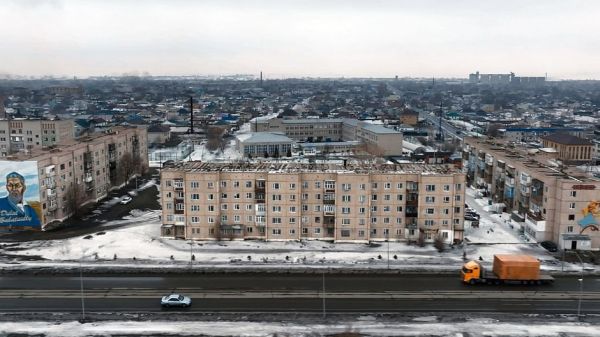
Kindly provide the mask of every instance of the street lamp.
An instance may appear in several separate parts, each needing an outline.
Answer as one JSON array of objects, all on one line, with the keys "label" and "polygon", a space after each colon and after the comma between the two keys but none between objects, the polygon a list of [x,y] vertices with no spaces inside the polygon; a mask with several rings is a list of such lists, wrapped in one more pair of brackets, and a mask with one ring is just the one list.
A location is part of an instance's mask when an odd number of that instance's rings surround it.
[{"label": "street lamp", "polygon": [[82,263],[81,259],[84,257],[82,257],[79,262],[80,266],[80,292],[82,311],[82,322],[86,321],[85,320],[85,314],[84,295],[83,281],[82,272]]}]

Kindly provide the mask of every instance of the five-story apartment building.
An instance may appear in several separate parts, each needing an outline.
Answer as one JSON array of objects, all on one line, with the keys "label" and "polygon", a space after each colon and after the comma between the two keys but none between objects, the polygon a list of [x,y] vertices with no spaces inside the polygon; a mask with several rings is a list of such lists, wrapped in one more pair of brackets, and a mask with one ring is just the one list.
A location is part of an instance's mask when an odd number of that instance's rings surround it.
[{"label": "five-story apartment building", "polygon": [[367,242],[371,240],[416,240],[422,235],[425,240],[433,241],[438,235],[447,242],[462,241],[465,176],[451,167],[442,165],[392,164],[377,165],[299,164],[295,163],[279,164],[272,163],[250,164],[185,162],[161,171],[162,235],[169,237],[204,240],[216,240],[225,238],[279,240],[315,239],[342,242]]}]

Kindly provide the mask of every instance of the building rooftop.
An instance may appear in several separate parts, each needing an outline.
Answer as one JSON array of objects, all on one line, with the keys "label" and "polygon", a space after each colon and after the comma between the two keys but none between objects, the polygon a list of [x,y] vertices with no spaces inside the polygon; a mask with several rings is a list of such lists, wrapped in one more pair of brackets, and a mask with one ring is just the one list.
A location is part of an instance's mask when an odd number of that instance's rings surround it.
[{"label": "building rooftop", "polygon": [[600,181],[600,179],[595,177],[592,173],[585,172],[575,166],[565,165],[556,158],[556,153],[541,151],[537,149],[528,148],[524,146],[503,140],[494,139],[493,140],[469,137],[465,137],[464,140],[465,145],[475,146],[481,151],[491,155],[498,160],[510,165],[511,162],[523,165],[529,170],[537,173],[541,175],[546,176],[578,181]]},{"label": "building rooftop", "polygon": [[236,137],[245,144],[256,144],[261,143],[259,144],[270,143],[291,143],[294,141],[286,136],[280,133],[264,132],[256,132],[252,133],[241,134]]},{"label": "building rooftop", "polygon": [[294,163],[257,163],[247,162],[213,163],[197,161],[190,161],[186,162],[181,162],[163,170],[183,171],[192,172],[260,172],[283,173],[315,172],[326,173],[357,173],[361,174],[378,173],[401,174],[430,174],[445,175],[462,174],[461,170],[457,169],[452,165],[405,164],[383,164],[361,163],[342,164],[332,163],[316,164]]},{"label": "building rooftop", "polygon": [[556,134],[551,134],[546,136],[540,137],[541,139],[546,140],[565,145],[592,145],[592,143],[586,139],[581,138],[567,134],[558,133]]}]

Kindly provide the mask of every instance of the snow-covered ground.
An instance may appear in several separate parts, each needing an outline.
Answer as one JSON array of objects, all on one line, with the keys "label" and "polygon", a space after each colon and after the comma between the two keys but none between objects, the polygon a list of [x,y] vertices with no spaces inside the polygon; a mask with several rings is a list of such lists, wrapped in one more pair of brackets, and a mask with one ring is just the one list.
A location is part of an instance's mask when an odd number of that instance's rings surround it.
[{"label": "snow-covered ground", "polygon": [[436,316],[417,317],[405,322],[382,319],[372,316],[360,316],[357,320],[326,323],[314,323],[314,320],[303,324],[282,322],[251,322],[229,321],[193,322],[153,321],[149,322],[131,321],[110,321],[90,323],[66,322],[0,322],[0,335],[11,334],[40,335],[50,337],[143,335],[180,336],[200,335],[207,336],[330,336],[338,335],[355,336],[464,336],[576,336],[598,336],[600,325],[588,323],[570,322],[566,319],[535,323],[521,322],[504,322],[489,318],[475,318],[460,322],[445,322]]}]

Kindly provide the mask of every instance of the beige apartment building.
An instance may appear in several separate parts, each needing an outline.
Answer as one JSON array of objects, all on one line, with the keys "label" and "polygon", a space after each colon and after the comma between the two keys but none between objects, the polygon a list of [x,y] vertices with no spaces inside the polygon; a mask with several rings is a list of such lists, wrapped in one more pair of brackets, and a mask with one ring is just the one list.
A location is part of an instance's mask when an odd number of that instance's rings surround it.
[{"label": "beige apartment building", "polygon": [[272,118],[273,119],[261,120],[252,123],[252,131],[257,132],[279,132],[294,140],[312,143],[351,141],[359,141],[365,145],[367,151],[380,156],[398,156],[402,155],[402,133],[384,126],[360,121],[355,119],[318,119],[314,118],[302,119],[294,119]]},{"label": "beige apartment building", "polygon": [[560,165],[556,160],[556,153],[547,153],[534,149],[518,148],[504,142],[471,138],[464,138],[463,161],[468,183],[487,192],[494,202],[501,206],[505,206],[507,211],[513,213],[513,219],[522,223],[524,233],[532,240],[539,242],[549,240],[556,242],[562,249],[585,249],[600,250],[600,179],[590,173],[580,170],[573,166]]},{"label": "beige apartment building", "polygon": [[[122,185],[129,178],[144,171],[147,167],[147,136],[145,127],[116,127],[107,131],[65,142],[47,149],[35,149],[29,152],[8,156],[0,160],[0,207],[10,208],[0,215],[0,229],[8,227],[14,229],[44,229],[54,223],[61,222],[73,215],[80,206],[90,202],[95,202],[105,197],[112,188]],[[20,184],[24,186],[24,195],[21,209],[30,205],[36,212],[16,216],[17,208],[10,209],[11,203],[2,204],[1,200],[8,189],[7,182],[10,177],[21,179]],[[13,212],[14,217],[3,215]]]},{"label": "beige apartment building", "polygon": [[443,165],[392,164],[372,165],[358,164],[350,165],[324,164],[274,163],[252,164],[186,162],[161,170],[162,235],[166,237],[200,240],[239,239],[286,240],[325,240],[339,242],[367,242],[373,240],[417,240],[421,235],[428,242],[439,236],[447,242],[463,241],[463,216],[465,189],[465,175],[452,167]]},{"label": "beige apartment building", "polygon": [[19,152],[25,152],[52,146],[64,141],[74,140],[74,124],[73,120],[28,119],[23,118],[19,119],[0,119],[0,157],[4,157]]}]

